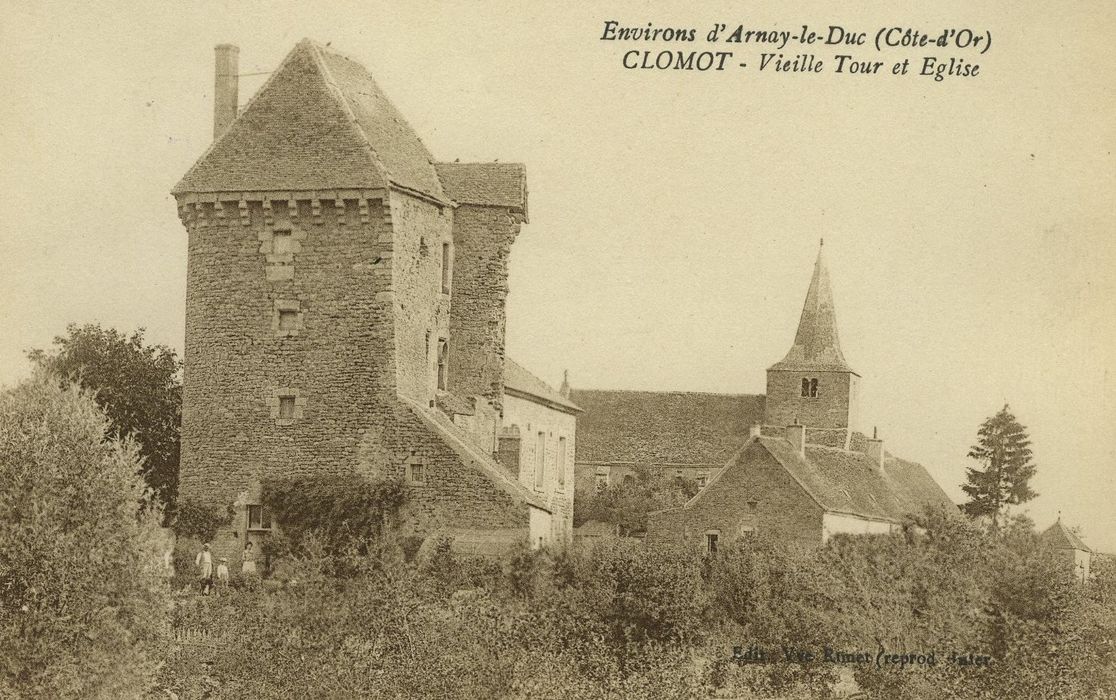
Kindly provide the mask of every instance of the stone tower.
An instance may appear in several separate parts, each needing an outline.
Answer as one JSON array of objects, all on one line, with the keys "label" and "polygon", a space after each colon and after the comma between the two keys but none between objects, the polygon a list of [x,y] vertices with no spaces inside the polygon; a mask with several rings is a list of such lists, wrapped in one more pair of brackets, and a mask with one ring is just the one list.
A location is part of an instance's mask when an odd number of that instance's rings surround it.
[{"label": "stone tower", "polygon": [[845,448],[849,446],[851,433],[856,430],[860,376],[847,364],[840,347],[836,316],[828,272],[820,246],[793,345],[783,359],[767,370],[765,425],[772,431],[796,423],[806,426],[806,442]]},{"label": "stone tower", "polygon": [[492,456],[501,426],[507,262],[511,246],[526,218],[526,183],[522,164],[439,164],[361,64],[305,39],[292,50],[241,113],[236,113],[235,47],[217,48],[217,90],[214,142],[172,191],[189,236],[180,493],[183,497],[233,509],[237,515],[215,544],[235,553],[238,540],[264,538],[270,527],[259,502],[260,484],[266,477],[352,473],[403,480],[410,488],[403,526],[414,535],[448,534],[478,545],[549,537],[549,509],[508,476]]}]

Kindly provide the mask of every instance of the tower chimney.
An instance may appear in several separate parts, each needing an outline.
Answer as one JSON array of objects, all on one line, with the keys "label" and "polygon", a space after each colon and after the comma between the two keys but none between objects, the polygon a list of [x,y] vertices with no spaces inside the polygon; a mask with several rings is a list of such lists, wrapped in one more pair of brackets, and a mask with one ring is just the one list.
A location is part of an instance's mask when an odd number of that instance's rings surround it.
[{"label": "tower chimney", "polygon": [[568,370],[564,370],[563,375],[563,380],[559,392],[564,398],[569,398],[571,392],[571,388],[568,380],[569,376]]},{"label": "tower chimney", "polygon": [[215,47],[214,127],[214,139],[218,138],[229,126],[236,119],[238,110],[238,95],[239,47],[229,44],[220,44]]},{"label": "tower chimney", "polygon": [[878,470],[882,470],[884,459],[884,454],[883,440],[878,438],[877,428],[873,427],[873,437],[867,440],[866,454],[873,462],[873,466]]}]

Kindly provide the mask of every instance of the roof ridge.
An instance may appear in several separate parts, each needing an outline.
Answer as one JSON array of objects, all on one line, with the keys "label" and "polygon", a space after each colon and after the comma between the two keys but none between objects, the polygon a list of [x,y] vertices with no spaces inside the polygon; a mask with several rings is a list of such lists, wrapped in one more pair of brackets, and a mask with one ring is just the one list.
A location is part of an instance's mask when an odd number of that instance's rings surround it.
[{"label": "roof ridge", "polygon": [[765,397],[765,394],[735,393],[727,393],[708,391],[666,390],[617,389],[579,389],[571,388],[571,391],[591,392],[602,393],[641,393],[665,395],[699,395],[723,397]]},{"label": "roof ridge", "polygon": [[[317,42],[305,37],[299,44],[307,44],[313,51],[313,58],[325,81],[330,93],[339,104],[348,118],[350,126],[364,145],[383,182],[389,187],[396,184],[390,176],[390,173],[370,141],[367,134],[361,126],[343,91],[339,86],[332,73],[322,56],[326,49]],[[363,68],[360,63],[338,52],[331,52],[332,54],[349,61]],[[369,79],[374,81],[369,73]]]}]

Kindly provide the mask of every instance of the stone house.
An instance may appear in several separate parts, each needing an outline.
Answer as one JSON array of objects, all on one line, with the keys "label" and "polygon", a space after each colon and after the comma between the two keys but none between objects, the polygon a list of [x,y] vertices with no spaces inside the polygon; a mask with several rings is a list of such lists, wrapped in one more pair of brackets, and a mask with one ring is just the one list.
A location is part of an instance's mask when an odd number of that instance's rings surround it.
[{"label": "stone house", "polygon": [[[217,46],[214,142],[172,190],[189,237],[180,497],[234,508],[235,516],[213,545],[220,554],[236,555],[244,541],[265,538],[274,526],[260,503],[260,480],[270,475],[358,474],[403,480],[409,493],[401,521],[405,533],[426,539],[447,534],[462,551],[493,551],[525,539],[537,545],[571,538],[572,489],[562,488],[571,479],[576,405],[555,401],[540,380],[525,388],[525,371],[505,359],[507,268],[511,247],[528,215],[525,167],[515,163],[438,163],[360,63],[305,39],[288,54],[242,111],[237,108],[237,47]],[[496,459],[508,426],[546,433],[541,479],[535,474],[535,441],[525,439],[518,461]]]},{"label": "stone house", "polygon": [[659,465],[708,476],[705,485],[685,505],[649,515],[647,541],[681,543],[713,552],[720,545],[762,529],[804,542],[821,543],[837,533],[886,533],[899,528],[907,514],[920,512],[925,506],[956,507],[922,466],[885,452],[882,439],[868,438],[858,429],[858,394],[860,375],[849,366],[841,351],[828,271],[820,249],[793,345],[784,358],[767,369],[767,390],[764,396],[744,396],[672,393],[575,391],[571,395],[585,411],[579,424],[578,478],[583,484],[605,473],[610,480],[628,464]]},{"label": "stone house", "polygon": [[1083,583],[1088,581],[1090,575],[1093,552],[1081,539],[1062,523],[1060,518],[1040,535],[1040,539],[1058,552],[1072,569],[1075,579]]}]

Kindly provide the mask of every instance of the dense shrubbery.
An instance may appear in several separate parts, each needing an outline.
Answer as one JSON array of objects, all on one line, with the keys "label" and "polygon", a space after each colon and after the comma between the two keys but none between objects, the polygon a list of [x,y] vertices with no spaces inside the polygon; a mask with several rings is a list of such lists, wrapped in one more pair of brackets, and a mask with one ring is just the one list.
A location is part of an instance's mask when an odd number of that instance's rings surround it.
[{"label": "dense shrubbery", "polygon": [[72,387],[61,388],[55,379],[38,376],[0,395],[0,697],[101,698],[138,697],[151,687],[166,641],[169,596],[159,568],[159,508],[145,488],[138,448],[132,441],[105,440],[108,422],[89,394]]},{"label": "dense shrubbery", "polygon": [[[1116,690],[1112,641],[1116,630],[1116,582],[1110,565],[1099,563],[1097,580],[1086,587],[1074,584],[1066,567],[1025,531],[989,536],[958,519],[930,513],[903,536],[839,537],[823,548],[797,547],[758,536],[724,548],[716,559],[646,547],[633,540],[610,540],[593,548],[546,553],[516,550],[497,561],[455,555],[448,540],[436,543],[420,564],[406,564],[400,547],[386,543],[372,554],[348,550],[349,576],[331,578],[328,557],[300,558],[298,581],[270,594],[235,592],[209,599],[191,597],[177,609],[176,627],[209,629],[213,646],[179,656],[164,670],[164,686],[192,698],[191,684],[219,685],[228,696],[270,696],[296,684],[307,695],[455,698],[591,698],[827,697],[843,671],[878,698],[1101,698]],[[935,653],[935,666],[878,669],[874,663],[880,647],[891,653]],[[734,646],[764,648],[774,663],[738,664],[732,660]],[[869,663],[841,665],[822,661],[825,648],[870,655]],[[991,655],[991,665],[964,667],[948,660],[951,653]],[[814,652],[820,660],[801,664],[784,661],[784,646]]]},{"label": "dense shrubbery", "polygon": [[[345,480],[267,483],[263,498],[283,528],[278,540],[289,576],[269,581],[240,576],[205,598],[189,587],[168,607],[155,537],[158,508],[135,508],[145,500],[134,446],[104,440],[105,420],[88,397],[39,379],[0,395],[0,650],[0,697],[135,697],[158,688],[184,697],[265,697],[596,698],[827,697],[842,674],[876,697],[925,700],[935,698],[1102,698],[1116,696],[1116,566],[1098,559],[1089,585],[1076,584],[1068,564],[1040,545],[1029,523],[1015,522],[991,535],[945,513],[928,513],[900,536],[836,537],[823,547],[801,547],[759,536],[736,542],[711,559],[622,539],[554,552],[530,551],[525,545],[496,560],[460,556],[447,539],[427,544],[423,557],[413,558],[414,543],[398,541],[391,525],[403,495],[398,483]],[[183,504],[178,513],[179,545],[209,537],[228,515]],[[890,653],[935,653],[936,665],[879,669],[873,664],[880,648]],[[869,663],[841,665],[823,661],[825,648],[871,656]],[[768,663],[740,664],[733,660],[734,647],[765,649]],[[988,666],[961,666],[949,660],[951,653],[991,656]],[[812,652],[820,658],[810,663],[786,662],[784,647]]]}]

